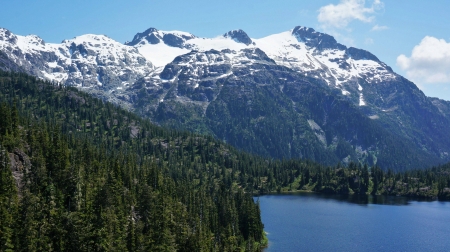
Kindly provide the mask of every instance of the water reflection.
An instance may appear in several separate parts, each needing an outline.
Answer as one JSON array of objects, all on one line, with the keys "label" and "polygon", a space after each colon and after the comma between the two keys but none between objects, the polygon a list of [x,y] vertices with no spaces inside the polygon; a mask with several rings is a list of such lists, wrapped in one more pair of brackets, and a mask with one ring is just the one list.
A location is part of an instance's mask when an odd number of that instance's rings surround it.
[{"label": "water reflection", "polygon": [[[431,202],[434,200],[419,198],[413,198],[401,196],[395,196],[373,195],[359,195],[353,194],[349,195],[327,194],[308,192],[293,192],[291,193],[270,194],[266,196],[280,196],[284,195],[288,196],[303,196],[309,199],[324,200],[330,200],[349,203],[365,206],[370,204],[383,205],[408,206],[412,201],[419,202]],[[258,195],[254,198],[257,199]]]}]

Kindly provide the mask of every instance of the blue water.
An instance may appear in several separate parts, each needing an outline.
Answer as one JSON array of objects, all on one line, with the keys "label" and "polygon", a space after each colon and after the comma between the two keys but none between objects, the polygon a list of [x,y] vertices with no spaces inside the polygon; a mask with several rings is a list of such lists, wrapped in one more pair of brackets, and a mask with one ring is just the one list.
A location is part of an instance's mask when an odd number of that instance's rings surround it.
[{"label": "blue water", "polygon": [[269,246],[264,252],[289,251],[441,251],[450,251],[450,202],[430,201],[426,202],[412,201],[402,197],[379,197],[333,196],[308,193],[296,194],[268,195],[259,197],[262,218],[269,240]]}]

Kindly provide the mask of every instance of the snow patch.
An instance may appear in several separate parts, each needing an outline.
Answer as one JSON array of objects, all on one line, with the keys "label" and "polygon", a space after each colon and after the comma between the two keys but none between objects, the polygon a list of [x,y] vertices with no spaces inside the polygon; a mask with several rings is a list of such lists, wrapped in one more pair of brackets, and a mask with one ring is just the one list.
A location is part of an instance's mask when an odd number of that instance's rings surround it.
[{"label": "snow patch", "polygon": [[366,101],[365,103],[364,98],[362,92],[360,95],[359,102],[359,106],[366,106]]},{"label": "snow patch", "polygon": [[54,68],[58,65],[56,61],[54,62],[48,62],[47,64],[50,68]]},{"label": "snow patch", "polygon": [[343,95],[350,95],[350,92],[343,89],[341,91]]},{"label": "snow patch", "polygon": [[137,48],[140,54],[153,63],[155,67],[163,67],[173,61],[176,57],[190,52],[190,50],[188,49],[173,47],[166,45],[163,43],[156,44],[149,44],[138,47]]}]

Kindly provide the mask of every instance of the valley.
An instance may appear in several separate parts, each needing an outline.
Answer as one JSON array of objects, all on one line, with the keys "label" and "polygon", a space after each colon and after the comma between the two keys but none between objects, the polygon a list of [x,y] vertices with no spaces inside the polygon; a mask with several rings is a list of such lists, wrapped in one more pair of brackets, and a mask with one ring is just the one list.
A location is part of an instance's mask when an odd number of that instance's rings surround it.
[{"label": "valley", "polygon": [[242,150],[267,157],[308,159],[330,165],[338,163],[360,162],[398,171],[435,165],[449,161],[450,139],[448,104],[442,100],[427,97],[411,82],[399,75],[370,52],[340,44],[332,36],[298,25],[292,30],[258,39],[250,38],[243,30],[234,30],[214,38],[201,38],[187,32],[175,31],[162,31],[152,28],[135,35],[132,41],[122,44],[102,35],[84,35],[56,44],[46,43],[36,35],[22,36],[16,35],[5,29],[1,29],[0,44],[4,57],[3,70],[19,69],[43,79],[75,87],[141,115],[162,126],[211,135]]}]

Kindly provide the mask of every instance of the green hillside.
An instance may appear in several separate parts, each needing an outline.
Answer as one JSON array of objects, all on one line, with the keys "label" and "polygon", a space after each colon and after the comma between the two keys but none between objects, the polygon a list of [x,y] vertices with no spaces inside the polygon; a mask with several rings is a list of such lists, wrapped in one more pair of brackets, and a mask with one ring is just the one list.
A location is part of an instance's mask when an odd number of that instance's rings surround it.
[{"label": "green hillside", "polygon": [[450,199],[450,164],[426,170],[413,170],[400,173],[351,162],[347,166],[337,165],[332,167],[305,160],[273,160],[245,153],[213,138],[186,132],[165,129],[120,108],[92,97],[74,88],[55,86],[24,74],[0,72],[0,170],[0,251],[254,251],[258,251],[266,242],[258,204],[252,199],[251,194],[302,190],[327,193],[401,195],[416,197]]},{"label": "green hillside", "polygon": [[236,156],[220,143],[192,134],[165,130],[116,107],[71,88],[53,86],[26,75],[0,72],[1,103],[0,112],[1,174],[0,195],[1,251],[213,251],[258,250],[264,238],[258,204],[230,179]]}]

